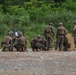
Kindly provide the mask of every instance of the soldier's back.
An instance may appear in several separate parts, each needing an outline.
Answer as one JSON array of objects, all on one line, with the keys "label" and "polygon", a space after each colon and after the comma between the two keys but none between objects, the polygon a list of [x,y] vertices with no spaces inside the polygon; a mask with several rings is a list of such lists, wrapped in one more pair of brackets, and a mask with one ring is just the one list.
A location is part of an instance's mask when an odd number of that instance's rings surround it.
[{"label": "soldier's back", "polygon": [[58,29],[60,29],[64,30],[65,29],[64,26],[59,26]]},{"label": "soldier's back", "polygon": [[76,24],[73,29],[74,30],[76,30]]},{"label": "soldier's back", "polygon": [[9,36],[5,36],[2,42],[7,43],[5,44],[9,44],[9,41],[13,39]]},{"label": "soldier's back", "polygon": [[21,44],[25,44],[26,42],[26,38],[23,36],[19,37],[19,39]]}]

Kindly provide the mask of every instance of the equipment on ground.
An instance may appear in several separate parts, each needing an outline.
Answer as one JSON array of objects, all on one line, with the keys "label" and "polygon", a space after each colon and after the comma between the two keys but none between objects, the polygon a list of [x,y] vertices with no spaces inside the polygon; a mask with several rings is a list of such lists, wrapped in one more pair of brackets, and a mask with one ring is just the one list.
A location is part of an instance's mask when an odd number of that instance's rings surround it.
[{"label": "equipment on ground", "polygon": [[74,50],[75,49],[74,38],[71,33],[67,34],[66,36],[68,39],[68,41],[71,45],[69,49],[67,50]]}]

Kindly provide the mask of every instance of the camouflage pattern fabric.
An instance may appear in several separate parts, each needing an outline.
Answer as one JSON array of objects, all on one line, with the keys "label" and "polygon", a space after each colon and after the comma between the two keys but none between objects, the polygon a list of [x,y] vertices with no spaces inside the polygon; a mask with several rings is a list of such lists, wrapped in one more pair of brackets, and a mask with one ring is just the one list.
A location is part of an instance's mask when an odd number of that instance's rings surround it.
[{"label": "camouflage pattern fabric", "polygon": [[6,38],[5,36],[2,42],[1,42],[3,49],[3,51],[5,51],[7,47],[8,51],[12,51],[13,49],[13,45],[12,38],[10,36],[6,36]]},{"label": "camouflage pattern fabric", "polygon": [[24,36],[20,36],[20,37],[15,39],[15,45],[14,46],[17,50],[18,51],[25,51],[27,47],[27,42],[25,37]]},{"label": "camouflage pattern fabric", "polygon": [[64,48],[63,46],[65,45],[63,45],[65,37],[68,32],[62,25],[58,27],[58,29],[56,37],[57,38],[56,45],[55,49],[57,50],[58,47],[60,51],[65,49]]},{"label": "camouflage pattern fabric", "polygon": [[74,41],[75,47],[76,49],[76,25],[74,25],[73,31],[74,37]]},{"label": "camouflage pattern fabric", "polygon": [[54,30],[53,26],[49,26],[45,29],[44,34],[46,41],[46,45],[48,51],[51,47],[52,50],[53,43],[54,31]]}]

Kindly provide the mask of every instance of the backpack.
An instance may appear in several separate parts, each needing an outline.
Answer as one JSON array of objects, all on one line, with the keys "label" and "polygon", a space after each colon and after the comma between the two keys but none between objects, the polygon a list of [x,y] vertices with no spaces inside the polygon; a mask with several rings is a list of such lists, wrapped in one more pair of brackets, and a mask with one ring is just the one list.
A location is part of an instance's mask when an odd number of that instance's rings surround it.
[{"label": "backpack", "polygon": [[50,37],[52,32],[52,31],[49,26],[48,28],[47,26],[46,31],[46,37]]}]

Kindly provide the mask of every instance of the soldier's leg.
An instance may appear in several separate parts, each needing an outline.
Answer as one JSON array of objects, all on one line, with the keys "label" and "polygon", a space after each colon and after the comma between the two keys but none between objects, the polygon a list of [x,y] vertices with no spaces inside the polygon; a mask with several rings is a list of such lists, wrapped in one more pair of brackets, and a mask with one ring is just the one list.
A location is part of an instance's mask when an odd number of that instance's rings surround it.
[{"label": "soldier's leg", "polygon": [[42,49],[46,51],[46,47],[43,45]]},{"label": "soldier's leg", "polygon": [[64,37],[64,51],[68,51],[68,49],[69,49],[71,45],[68,41],[68,38],[66,37]]},{"label": "soldier's leg", "polygon": [[2,51],[6,51],[6,49],[10,50],[8,49],[9,45],[5,44],[2,45],[3,49]]},{"label": "soldier's leg", "polygon": [[59,46],[59,50],[62,51],[63,49],[64,37],[61,37],[60,40]]},{"label": "soldier's leg", "polygon": [[32,51],[34,51],[34,49],[31,45]]},{"label": "soldier's leg", "polygon": [[20,49],[19,45],[17,44],[16,43],[15,47],[18,52]]},{"label": "soldier's leg", "polygon": [[52,51],[53,42],[53,38],[51,36],[50,41],[50,47]]},{"label": "soldier's leg", "polygon": [[20,52],[24,51],[24,47],[23,49],[24,46],[21,44],[19,44],[19,50]]},{"label": "soldier's leg", "polygon": [[55,49],[56,51],[59,47],[59,43],[60,39],[58,37],[57,39]]},{"label": "soldier's leg", "polygon": [[4,46],[2,51],[5,51],[6,48]]},{"label": "soldier's leg", "polygon": [[48,51],[51,47],[51,38],[48,38]]},{"label": "soldier's leg", "polygon": [[24,50],[22,46],[20,49],[20,52],[23,52]]},{"label": "soldier's leg", "polygon": [[50,42],[49,38],[47,38],[47,43],[46,44],[47,52],[49,50],[50,46]]},{"label": "soldier's leg", "polygon": [[47,51],[48,43],[48,39],[46,37],[46,43],[45,47],[46,45],[46,49]]},{"label": "soldier's leg", "polygon": [[41,44],[41,48],[40,46],[41,50],[47,51],[46,50],[46,48],[44,44]]},{"label": "soldier's leg", "polygon": [[25,45],[22,45],[21,50],[24,52],[26,49]]},{"label": "soldier's leg", "polygon": [[76,34],[74,37],[74,41],[75,49],[76,51]]},{"label": "soldier's leg", "polygon": [[12,47],[8,47],[9,52],[10,51],[13,51],[13,48]]},{"label": "soldier's leg", "polygon": [[68,50],[70,47],[70,43],[68,41],[65,43],[64,50],[64,51],[68,51]]},{"label": "soldier's leg", "polygon": [[76,40],[74,40],[75,49],[73,50],[76,50]]},{"label": "soldier's leg", "polygon": [[64,49],[64,51],[68,51],[68,46],[65,46]]},{"label": "soldier's leg", "polygon": [[9,48],[8,46],[9,51],[13,51],[13,44],[9,44]]},{"label": "soldier's leg", "polygon": [[76,41],[74,41],[75,47],[76,49]]},{"label": "soldier's leg", "polygon": [[37,47],[36,48],[36,44],[34,45],[32,45],[32,51],[36,51]]},{"label": "soldier's leg", "polygon": [[60,40],[59,47],[59,51],[62,51],[62,44]]},{"label": "soldier's leg", "polygon": [[24,47],[24,51],[28,51],[27,48],[27,44],[25,44]]}]

